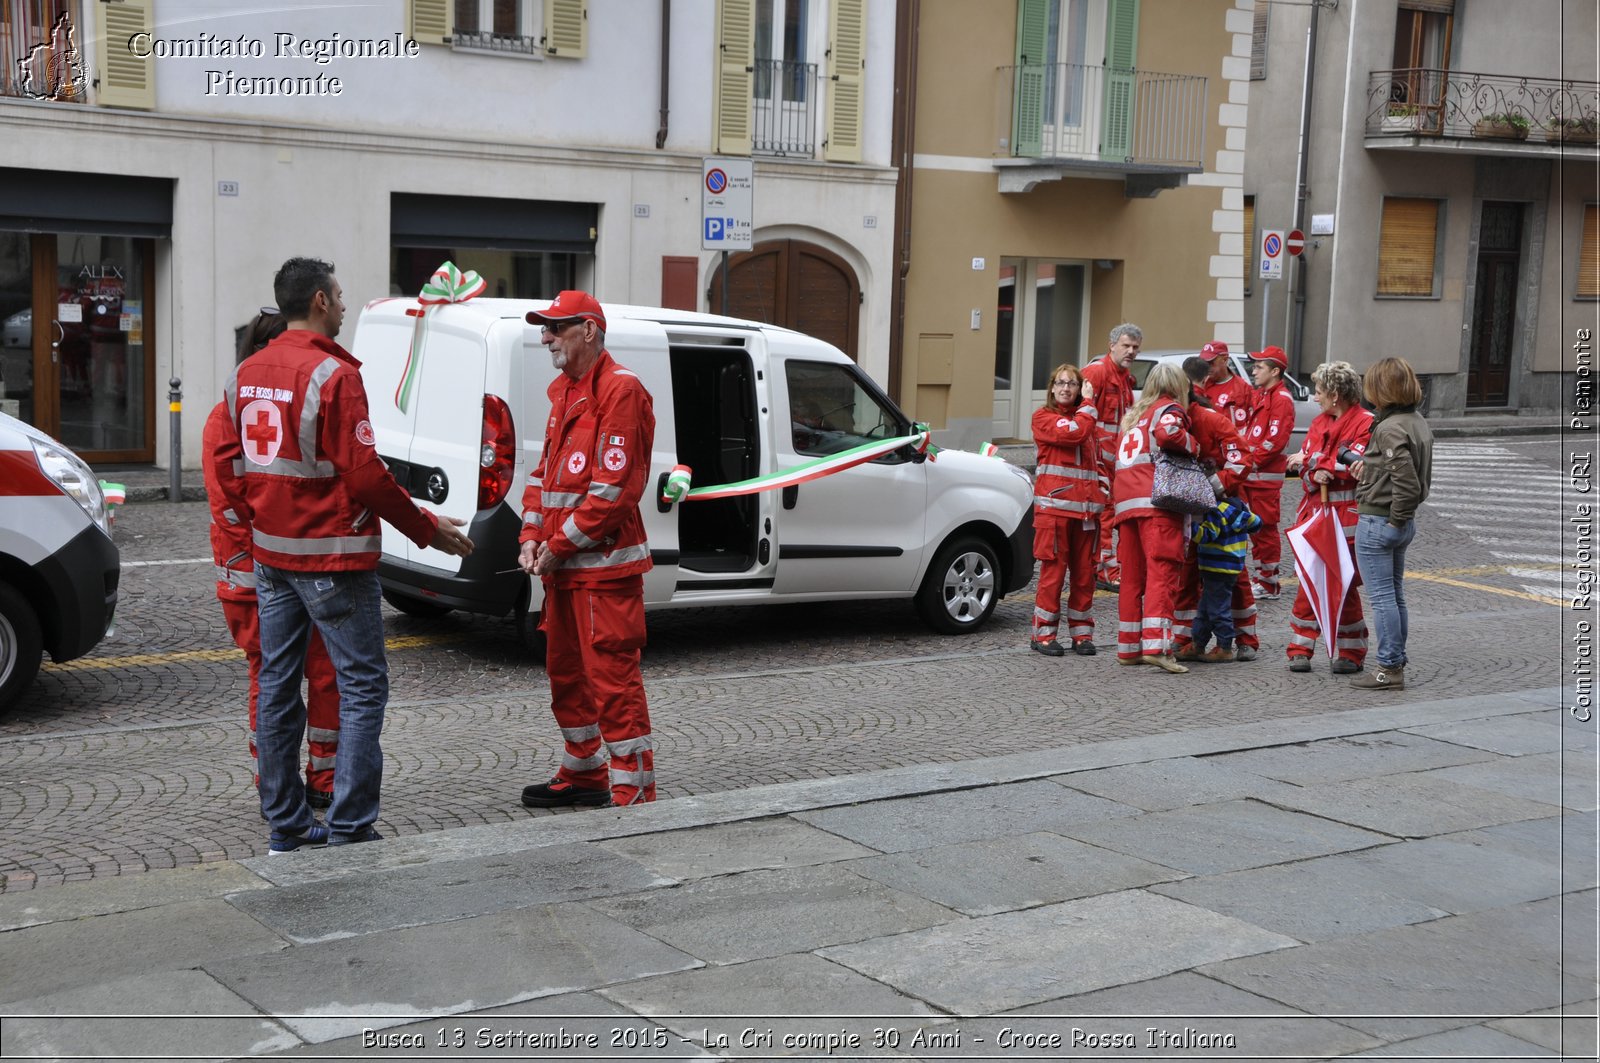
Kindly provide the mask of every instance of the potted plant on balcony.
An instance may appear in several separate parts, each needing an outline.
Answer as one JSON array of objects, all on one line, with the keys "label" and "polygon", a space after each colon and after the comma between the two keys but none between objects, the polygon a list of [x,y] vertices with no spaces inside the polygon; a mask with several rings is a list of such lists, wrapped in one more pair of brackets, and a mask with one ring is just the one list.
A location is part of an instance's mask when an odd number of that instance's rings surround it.
[{"label": "potted plant on balcony", "polygon": [[1380,127],[1384,133],[1408,133],[1417,131],[1420,108],[1414,104],[1398,103],[1390,102]]},{"label": "potted plant on balcony", "polygon": [[1578,118],[1551,117],[1546,124],[1546,139],[1551,143],[1563,144],[1594,145],[1600,142],[1600,120],[1593,116]]},{"label": "potted plant on balcony", "polygon": [[1524,115],[1513,112],[1485,114],[1473,125],[1473,135],[1480,138],[1526,140],[1529,134],[1530,123]]}]

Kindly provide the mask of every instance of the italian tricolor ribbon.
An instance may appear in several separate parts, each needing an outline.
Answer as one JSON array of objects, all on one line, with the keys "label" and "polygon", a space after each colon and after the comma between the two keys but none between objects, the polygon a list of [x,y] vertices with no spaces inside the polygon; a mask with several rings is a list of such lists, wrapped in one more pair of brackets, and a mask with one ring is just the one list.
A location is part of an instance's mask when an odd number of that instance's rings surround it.
[{"label": "italian tricolor ribbon", "polygon": [[666,505],[682,501],[706,500],[754,494],[800,484],[834,474],[867,462],[882,455],[909,445],[935,460],[938,449],[930,444],[930,431],[925,424],[916,424],[913,434],[864,444],[796,466],[763,476],[725,484],[691,488],[692,471],[687,465],[677,465],[669,472],[660,500]]},{"label": "italian tricolor ribbon", "polygon": [[482,294],[487,289],[487,282],[473,270],[462,270],[450,261],[445,261],[424,285],[418,297],[419,307],[407,310],[407,314],[417,318],[406,362],[395,395],[396,406],[402,412],[407,412],[416,379],[420,372],[421,353],[426,333],[428,311],[434,307],[467,301]]}]

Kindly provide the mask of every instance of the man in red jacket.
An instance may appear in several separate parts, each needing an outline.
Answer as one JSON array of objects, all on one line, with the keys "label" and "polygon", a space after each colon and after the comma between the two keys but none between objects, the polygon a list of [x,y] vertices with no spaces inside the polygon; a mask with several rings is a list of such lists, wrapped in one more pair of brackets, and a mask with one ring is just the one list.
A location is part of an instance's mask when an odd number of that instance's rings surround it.
[{"label": "man in red jacket", "polygon": [[[1142,346],[1142,329],[1131,323],[1122,323],[1110,331],[1108,353],[1085,366],[1082,371],[1083,380],[1090,386],[1098,412],[1098,423],[1102,448],[1101,458],[1108,483],[1108,490],[1114,490],[1117,469],[1116,448],[1121,432],[1121,418],[1133,404],[1134,378],[1128,369]],[[1101,521],[1097,570],[1097,586],[1104,590],[1118,591],[1120,583],[1120,568],[1113,545],[1113,521],[1106,519]]]},{"label": "man in red jacket", "polygon": [[[230,415],[216,460],[238,462],[245,515],[252,528],[262,657],[256,733],[262,813],[271,828],[270,853],[291,852],[305,845],[375,841],[383,762],[379,740],[389,691],[377,570],[381,549],[380,519],[387,520],[418,545],[465,557],[474,545],[447,520],[417,508],[378,456],[364,388],[355,359],[334,340],[342,325],[344,306],[331,263],[295,257],[284,263],[274,279],[276,301],[287,322],[286,331],[238,366],[224,393]],[[298,754],[307,720],[299,690],[307,640],[313,626],[320,633],[337,672],[341,724],[334,779],[334,797],[324,825],[316,823],[298,772]]]},{"label": "man in red jacket", "polygon": [[1247,462],[1250,467],[1245,483],[1245,499],[1252,512],[1263,520],[1260,529],[1250,537],[1258,568],[1255,595],[1258,599],[1275,600],[1281,596],[1280,572],[1281,544],[1279,527],[1281,496],[1287,465],[1287,450],[1294,428],[1295,418],[1294,401],[1281,379],[1287,368],[1287,355],[1281,347],[1270,346],[1249,355],[1251,372],[1257,389],[1243,435]]},{"label": "man in red jacket", "polygon": [[1205,383],[1196,385],[1196,390],[1205,396],[1215,409],[1229,417],[1236,433],[1243,434],[1255,393],[1253,386],[1233,371],[1228,347],[1225,342],[1218,340],[1204,345],[1199,356],[1211,366]]},{"label": "man in red jacket", "polygon": [[640,650],[645,642],[643,575],[652,565],[639,504],[649,477],[655,424],[652,399],[636,375],[616,363],[604,348],[606,319],[601,305],[586,291],[562,291],[547,309],[527,313],[528,322],[543,325],[543,341],[559,374],[548,388],[551,410],[539,466],[530,473],[523,501],[524,517],[519,562],[523,570],[542,578],[545,594],[540,626],[547,636],[547,673],[551,684],[552,710],[565,742],[562,763],[553,779],[523,788],[522,803],[528,807],[631,805],[656,799],[651,730],[640,666]]}]

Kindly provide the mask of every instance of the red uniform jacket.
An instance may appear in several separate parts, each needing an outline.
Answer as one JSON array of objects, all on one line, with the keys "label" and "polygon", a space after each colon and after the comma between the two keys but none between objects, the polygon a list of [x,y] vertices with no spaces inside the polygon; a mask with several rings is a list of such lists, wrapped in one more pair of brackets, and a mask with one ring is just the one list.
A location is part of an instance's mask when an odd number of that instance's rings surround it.
[{"label": "red uniform jacket", "polygon": [[1253,467],[1246,479],[1252,483],[1282,483],[1287,463],[1287,447],[1294,429],[1295,414],[1293,398],[1281,381],[1269,390],[1258,390],[1254,397],[1244,434],[1245,452]]},{"label": "red uniform jacket", "polygon": [[1196,385],[1195,390],[1204,395],[1212,404],[1215,409],[1229,417],[1236,433],[1243,435],[1257,389],[1237,374],[1233,374],[1224,382],[1206,385]]},{"label": "red uniform jacket", "polygon": [[1115,463],[1114,446],[1119,436],[1121,419],[1133,404],[1133,378],[1131,374],[1114,363],[1109,353],[1083,367],[1082,377],[1092,385],[1093,392],[1092,401],[1098,412],[1098,422],[1101,433],[1102,458],[1109,470]]},{"label": "red uniform jacket", "polygon": [[1241,441],[1228,416],[1217,410],[1205,407],[1196,402],[1189,405],[1191,431],[1199,446],[1199,456],[1216,466],[1215,476],[1227,495],[1237,495],[1244,478],[1245,468]]},{"label": "red uniform jacket", "polygon": [[1102,471],[1100,433],[1097,424],[1098,413],[1094,405],[1081,402],[1073,407],[1053,410],[1043,406],[1033,414],[1032,427],[1037,456],[1034,487],[1035,520],[1093,519],[1102,512],[1108,495],[1108,485]]},{"label": "red uniform jacket", "polygon": [[552,407],[540,463],[530,474],[523,498],[524,523],[519,542],[547,542],[561,564],[550,581],[559,586],[595,583],[643,573],[653,567],[639,505],[649,478],[655,425],[652,399],[636,375],[603,351],[595,364],[579,382],[559,374],[547,390]]},{"label": "red uniform jacket", "polygon": [[238,366],[227,385],[225,402],[229,416],[219,445],[208,459],[241,469],[242,500],[248,512],[239,514],[251,525],[254,557],[265,564],[293,571],[355,571],[376,569],[381,552],[380,517],[422,547],[430,543],[437,530],[437,517],[417,507],[379,459],[357,361],[334,340],[308,330],[288,330]]},{"label": "red uniform jacket", "polygon": [[211,517],[209,529],[217,580],[216,592],[219,600],[252,600],[256,597],[250,525],[243,515],[246,511],[238,459],[225,460],[218,457],[229,429],[230,420],[226,403],[219,402],[212,410],[205,424],[202,437],[202,470]]},{"label": "red uniform jacket", "polygon": [[1364,454],[1375,418],[1370,411],[1357,404],[1336,419],[1325,412],[1316,417],[1309,428],[1304,445],[1304,459],[1301,476],[1305,491],[1297,510],[1296,523],[1309,516],[1312,508],[1321,502],[1321,486],[1310,475],[1315,470],[1327,471],[1332,477],[1328,483],[1328,502],[1338,515],[1347,537],[1353,539],[1357,522],[1356,478],[1339,456],[1341,451],[1348,450],[1358,455]]},{"label": "red uniform jacket", "polygon": [[1123,435],[1117,447],[1117,471],[1113,481],[1113,523],[1158,512],[1151,500],[1154,473],[1153,453],[1156,448],[1195,456],[1199,445],[1188,430],[1189,421],[1183,405],[1175,401],[1164,400],[1154,403]]}]

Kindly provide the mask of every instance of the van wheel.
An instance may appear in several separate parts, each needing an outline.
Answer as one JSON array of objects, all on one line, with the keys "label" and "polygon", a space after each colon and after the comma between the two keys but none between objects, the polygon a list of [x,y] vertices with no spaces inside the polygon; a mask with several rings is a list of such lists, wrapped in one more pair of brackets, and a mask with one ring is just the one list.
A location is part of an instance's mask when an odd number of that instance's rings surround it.
[{"label": "van wheel", "polygon": [[40,666],[42,658],[42,633],[34,610],[18,591],[6,583],[0,582],[0,713],[9,710],[31,684]]},{"label": "van wheel", "polygon": [[386,589],[382,592],[384,600],[403,614],[420,619],[434,619],[446,615],[452,611],[451,607],[424,600],[391,590]]},{"label": "van wheel", "polygon": [[949,542],[940,550],[925,576],[915,600],[919,613],[928,624],[941,634],[963,634],[977,630],[992,614],[999,598],[998,588],[1000,576],[997,558],[992,548],[983,540],[975,536],[963,536]]}]

